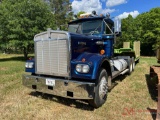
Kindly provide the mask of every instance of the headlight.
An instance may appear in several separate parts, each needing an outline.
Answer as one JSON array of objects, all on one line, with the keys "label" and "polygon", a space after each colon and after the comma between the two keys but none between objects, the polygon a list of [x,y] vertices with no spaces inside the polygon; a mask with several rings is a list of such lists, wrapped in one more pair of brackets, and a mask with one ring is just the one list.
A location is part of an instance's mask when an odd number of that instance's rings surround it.
[{"label": "headlight", "polygon": [[76,71],[80,73],[88,73],[90,68],[89,69],[89,65],[83,64],[77,64],[76,67]]},{"label": "headlight", "polygon": [[83,65],[82,70],[83,73],[88,73],[89,71],[89,66],[87,65]]},{"label": "headlight", "polygon": [[82,72],[82,66],[79,64],[77,64],[76,67],[76,71],[78,72]]},{"label": "headlight", "polygon": [[28,68],[33,68],[34,63],[32,62],[26,62],[25,67]]}]

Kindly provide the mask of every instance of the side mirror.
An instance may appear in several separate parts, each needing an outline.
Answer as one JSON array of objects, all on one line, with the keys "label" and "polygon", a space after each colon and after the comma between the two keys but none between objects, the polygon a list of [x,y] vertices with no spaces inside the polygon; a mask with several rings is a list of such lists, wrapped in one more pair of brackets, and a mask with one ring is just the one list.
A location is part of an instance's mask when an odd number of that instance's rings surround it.
[{"label": "side mirror", "polygon": [[121,20],[119,19],[115,19],[114,22],[114,32],[116,36],[121,36]]}]

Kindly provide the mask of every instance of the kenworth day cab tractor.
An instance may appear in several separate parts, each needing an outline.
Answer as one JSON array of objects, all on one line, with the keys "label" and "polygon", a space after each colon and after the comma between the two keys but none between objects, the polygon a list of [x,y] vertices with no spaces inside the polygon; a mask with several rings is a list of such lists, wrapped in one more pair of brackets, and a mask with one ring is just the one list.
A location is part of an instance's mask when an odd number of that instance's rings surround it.
[{"label": "kenworth day cab tractor", "polygon": [[36,91],[55,95],[75,99],[85,99],[89,101],[89,104],[97,108],[103,105],[107,99],[108,89],[111,87],[113,79],[118,76],[126,73],[130,74],[134,68],[135,64],[136,57],[135,52],[129,49],[119,50],[114,55],[114,48],[115,38],[121,34],[121,23],[118,19],[114,21],[107,16],[91,16],[87,14],[87,17],[80,18],[72,21],[68,23],[68,31],[54,30],[49,29],[46,31],[35,35],[34,40],[35,58],[26,62],[25,67],[26,72],[31,73],[31,75],[23,75],[23,85],[32,89]]}]

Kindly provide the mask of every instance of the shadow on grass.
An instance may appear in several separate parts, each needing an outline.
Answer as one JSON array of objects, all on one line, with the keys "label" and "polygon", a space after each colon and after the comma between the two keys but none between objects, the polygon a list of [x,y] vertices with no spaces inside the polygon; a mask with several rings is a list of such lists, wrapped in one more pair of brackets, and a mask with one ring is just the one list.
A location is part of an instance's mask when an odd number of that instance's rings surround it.
[{"label": "shadow on grass", "polygon": [[152,99],[157,102],[158,100],[158,88],[157,90],[158,79],[155,75],[155,77],[151,79],[149,74],[146,74],[145,77],[146,77],[146,81],[148,89],[149,92]]},{"label": "shadow on grass", "polygon": [[80,109],[89,111],[93,111],[95,109],[93,107],[88,104],[87,100],[85,101],[86,100],[81,100],[73,99],[65,98],[61,97],[48,94],[39,92],[32,92],[28,95],[31,95],[35,97],[39,97],[43,99],[50,100],[54,102],[55,102],[66,105],[66,106],[73,107]]},{"label": "shadow on grass", "polygon": [[109,91],[110,93],[112,89],[118,85],[118,82],[122,82],[127,76],[128,75],[121,75],[119,76],[118,76],[112,80],[112,85],[109,89]]},{"label": "shadow on grass", "polygon": [[[26,59],[22,56],[15,56],[17,57],[4,58],[0,58],[0,62],[11,61],[26,61]],[[32,57],[33,59],[33,56],[29,56]]]}]

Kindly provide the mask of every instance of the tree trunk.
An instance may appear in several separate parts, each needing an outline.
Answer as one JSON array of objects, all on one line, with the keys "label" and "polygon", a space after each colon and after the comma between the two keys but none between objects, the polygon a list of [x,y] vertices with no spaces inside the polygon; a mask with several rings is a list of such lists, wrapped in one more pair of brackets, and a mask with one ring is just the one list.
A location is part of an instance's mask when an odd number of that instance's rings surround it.
[{"label": "tree trunk", "polygon": [[28,57],[28,48],[27,50],[28,46],[27,48],[25,47],[24,46],[23,51],[24,57],[27,61]]}]

